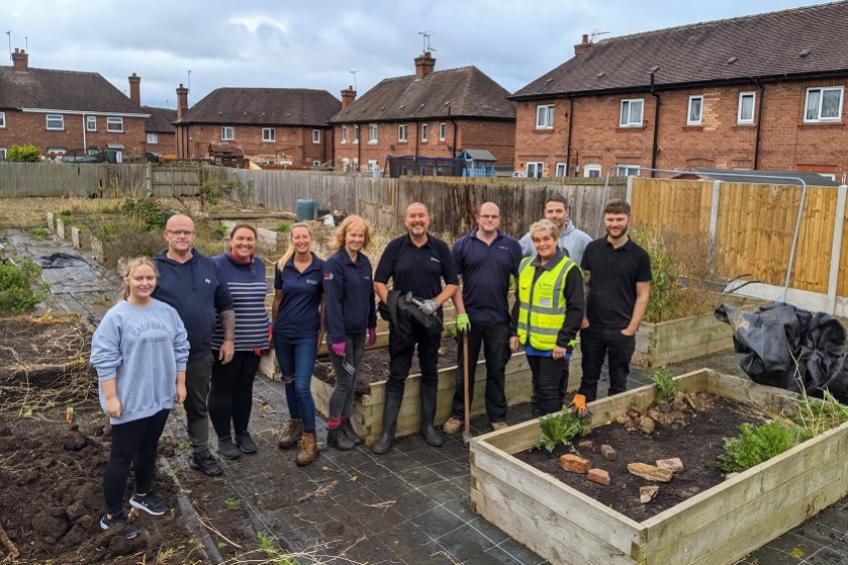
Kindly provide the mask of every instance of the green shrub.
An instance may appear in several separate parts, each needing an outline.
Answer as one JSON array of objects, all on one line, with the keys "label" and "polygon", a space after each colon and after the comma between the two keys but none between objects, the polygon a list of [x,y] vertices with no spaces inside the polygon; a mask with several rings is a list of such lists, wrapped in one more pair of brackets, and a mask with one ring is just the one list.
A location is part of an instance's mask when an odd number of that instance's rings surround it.
[{"label": "green shrub", "polygon": [[813,437],[828,430],[835,428],[848,421],[848,407],[837,400],[828,390],[824,390],[824,399],[819,399],[808,396],[803,386],[802,389],[803,400],[799,402],[797,412],[792,419],[796,424],[802,427],[809,436]]},{"label": "green shrub", "polygon": [[230,197],[238,200],[243,207],[247,207],[253,194],[254,180],[249,180],[245,184],[240,178],[236,177],[225,183],[224,188],[225,193],[230,195]]},{"label": "green shrub", "polygon": [[30,234],[33,239],[37,241],[43,241],[48,237],[50,233],[48,228],[42,226],[40,227],[35,227],[30,230]]},{"label": "green shrub", "polygon": [[572,440],[578,436],[583,430],[583,423],[579,417],[564,408],[561,412],[545,416],[540,419],[541,435],[536,447],[546,449],[550,454],[560,444],[567,447],[572,448]]},{"label": "green shrub", "polygon": [[645,322],[656,323],[677,317],[680,300],[680,294],[682,290],[679,283],[680,270],[664,239],[650,230],[634,230],[632,234],[633,238],[650,256],[652,276],[649,299],[645,317]]},{"label": "green shrub", "polygon": [[277,232],[282,234],[284,233],[288,233],[291,227],[292,222],[287,220],[281,220],[278,224],[276,228]]},{"label": "green shrub", "polygon": [[672,372],[668,367],[663,366],[653,371],[652,379],[657,388],[657,393],[656,397],[657,401],[670,402],[674,399],[678,389],[678,383],[674,379]]},{"label": "green shrub", "polygon": [[32,144],[21,145],[13,144],[7,149],[6,158],[8,161],[27,162],[36,162],[39,160],[40,152],[36,146]]},{"label": "green shrub", "polygon": [[31,310],[44,299],[44,294],[32,291],[38,281],[41,273],[40,267],[30,260],[25,260],[16,264],[9,260],[1,260],[0,265],[0,316],[21,315]]},{"label": "green shrub", "polygon": [[126,198],[121,207],[121,211],[127,213],[140,221],[147,230],[161,231],[165,229],[166,222],[176,211],[165,207],[156,200],[148,198]]},{"label": "green shrub", "polygon": [[223,194],[224,190],[222,186],[216,181],[212,179],[206,179],[200,184],[198,191],[201,211],[206,211],[207,206],[216,204]]},{"label": "green shrub", "polygon": [[739,436],[730,438],[724,438],[724,445],[725,451],[713,462],[716,468],[726,473],[744,471],[788,450],[812,436],[801,427],[793,423],[777,420],[773,420],[762,424],[756,425],[745,423],[739,426]]}]

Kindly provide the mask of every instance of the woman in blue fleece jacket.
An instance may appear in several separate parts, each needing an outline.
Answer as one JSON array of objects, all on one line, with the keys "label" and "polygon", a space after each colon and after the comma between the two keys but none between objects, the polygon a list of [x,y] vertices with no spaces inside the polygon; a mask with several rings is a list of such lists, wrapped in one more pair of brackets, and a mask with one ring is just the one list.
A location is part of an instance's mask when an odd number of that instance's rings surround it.
[{"label": "woman in blue fleece jacket", "polygon": [[110,458],[104,470],[104,488],[106,511],[99,522],[102,529],[121,528],[128,539],[136,537],[139,531],[128,522],[123,509],[123,495],[132,463],[135,477],[135,493],[130,499],[131,506],[155,516],[163,515],[168,508],[151,493],[158,442],[174,402],[182,403],[186,396],[185,371],[189,348],[185,328],[177,312],[165,303],[151,297],[156,286],[157,272],[151,259],[143,257],[130,260],[125,269],[123,299],[106,313],[93,335],[90,361],[98,375],[100,402],[112,425],[112,446]]}]

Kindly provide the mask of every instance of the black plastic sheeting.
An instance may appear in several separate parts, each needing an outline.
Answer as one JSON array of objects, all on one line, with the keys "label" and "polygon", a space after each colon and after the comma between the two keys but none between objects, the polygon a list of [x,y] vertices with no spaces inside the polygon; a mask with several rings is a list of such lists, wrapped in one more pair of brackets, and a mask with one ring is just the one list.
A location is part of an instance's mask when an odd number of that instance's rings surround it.
[{"label": "black plastic sheeting", "polygon": [[810,396],[821,397],[823,389],[829,389],[836,399],[844,403],[848,402],[848,353],[846,349],[846,330],[834,316],[824,313],[813,313],[788,304],[779,303],[762,307],[758,311],[749,312],[724,304],[715,309],[716,318],[730,325],[734,333],[734,343],[736,352],[744,354],[738,364],[754,382],[799,392],[802,385]]}]

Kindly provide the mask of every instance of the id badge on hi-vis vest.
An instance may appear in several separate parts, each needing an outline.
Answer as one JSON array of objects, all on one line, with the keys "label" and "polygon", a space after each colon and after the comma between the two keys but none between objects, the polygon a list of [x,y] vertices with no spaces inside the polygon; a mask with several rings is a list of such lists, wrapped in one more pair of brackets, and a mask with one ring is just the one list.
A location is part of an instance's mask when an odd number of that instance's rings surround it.
[{"label": "id badge on hi-vis vest", "polygon": [[551,298],[543,297],[539,297],[538,300],[540,306],[548,307],[552,307],[552,302]]}]

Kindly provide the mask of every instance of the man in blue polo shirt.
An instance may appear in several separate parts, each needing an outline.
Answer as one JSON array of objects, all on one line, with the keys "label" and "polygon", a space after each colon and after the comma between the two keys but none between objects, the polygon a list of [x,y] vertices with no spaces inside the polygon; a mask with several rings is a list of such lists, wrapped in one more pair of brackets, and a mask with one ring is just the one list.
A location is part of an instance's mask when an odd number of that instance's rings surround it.
[{"label": "man in blue polo shirt", "polygon": [[[382,304],[388,304],[389,293],[387,282],[392,279],[393,290],[403,294],[412,293],[424,315],[437,315],[441,318],[441,305],[453,296],[458,288],[458,279],[450,249],[445,242],[428,233],[430,221],[429,212],[424,204],[416,202],[408,205],[403,222],[408,233],[393,240],[387,245],[377,267],[374,279],[374,290]],[[442,445],[444,439],[434,425],[438,381],[437,370],[438,350],[441,338],[441,324],[433,324],[428,328],[417,320],[411,318],[407,335],[399,335],[403,330],[395,324],[390,325],[389,347],[390,363],[383,417],[381,438],[371,447],[374,452],[381,455],[389,452],[393,443],[396,423],[413,355],[417,347],[421,372],[421,432],[428,444],[437,447]]]},{"label": "man in blue polo shirt", "polygon": [[[457,292],[453,298],[457,313],[457,330],[468,333],[469,377],[469,406],[473,400],[476,365],[480,350],[483,344],[487,375],[485,401],[487,415],[494,430],[506,427],[507,404],[504,391],[504,368],[509,356],[510,318],[508,299],[510,276],[517,277],[522,254],[518,241],[500,232],[499,228],[501,219],[499,207],[491,202],[485,202],[480,207],[476,216],[477,228],[455,242],[452,250],[458,273],[462,278],[462,292]],[[460,341],[455,391],[451,416],[443,426],[444,433],[456,433],[463,424],[464,405],[463,346]]]}]

